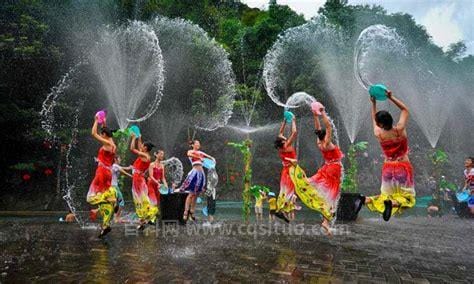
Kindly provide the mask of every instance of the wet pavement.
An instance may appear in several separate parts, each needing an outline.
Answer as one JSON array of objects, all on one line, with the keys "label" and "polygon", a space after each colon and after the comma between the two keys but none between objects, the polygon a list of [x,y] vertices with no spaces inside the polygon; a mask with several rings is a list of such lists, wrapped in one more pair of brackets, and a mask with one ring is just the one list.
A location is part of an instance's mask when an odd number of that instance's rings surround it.
[{"label": "wet pavement", "polygon": [[336,225],[333,237],[329,238],[321,234],[317,219],[313,220],[304,219],[304,224],[296,222],[290,226],[277,222],[273,224],[266,222],[245,224],[236,220],[221,221],[211,226],[200,222],[186,226],[172,225],[154,227],[150,226],[144,231],[137,232],[132,225],[116,224],[110,234],[103,240],[97,238],[97,231],[92,224],[83,229],[76,224],[58,223],[55,218],[35,217],[0,217],[0,242],[2,246],[0,261],[0,282],[121,282],[205,282],[289,282],[340,283],[344,282],[361,283],[474,283],[474,256],[471,249],[474,239],[474,222],[451,216],[430,219],[418,216],[393,219],[387,223],[375,217],[364,218],[356,223]]}]

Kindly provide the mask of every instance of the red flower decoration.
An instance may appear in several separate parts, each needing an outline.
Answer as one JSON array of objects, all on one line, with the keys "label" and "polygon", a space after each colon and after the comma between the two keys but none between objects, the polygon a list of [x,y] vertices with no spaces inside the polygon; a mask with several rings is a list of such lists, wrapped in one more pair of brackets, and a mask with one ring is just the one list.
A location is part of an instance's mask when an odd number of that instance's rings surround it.
[{"label": "red flower decoration", "polygon": [[235,176],[233,175],[230,176],[230,180],[233,184],[235,181]]},{"label": "red flower decoration", "polygon": [[25,181],[29,181],[31,178],[32,177],[28,174],[24,174],[22,177],[23,180]]},{"label": "red flower decoration", "polygon": [[53,174],[53,171],[50,169],[48,168],[44,170],[44,174],[47,176],[49,176]]}]

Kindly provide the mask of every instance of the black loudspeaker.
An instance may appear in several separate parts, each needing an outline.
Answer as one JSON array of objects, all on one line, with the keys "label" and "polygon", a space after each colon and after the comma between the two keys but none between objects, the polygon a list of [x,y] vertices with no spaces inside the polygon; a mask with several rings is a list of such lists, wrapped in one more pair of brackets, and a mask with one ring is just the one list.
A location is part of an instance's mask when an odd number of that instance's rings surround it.
[{"label": "black loudspeaker", "polygon": [[336,218],[337,221],[346,222],[354,221],[358,218],[358,213],[356,213],[355,202],[356,202],[360,195],[357,193],[341,193],[341,194],[338,205]]},{"label": "black loudspeaker", "polygon": [[173,194],[160,195],[160,217],[163,222],[172,221],[177,221],[183,224],[183,218],[185,206],[186,199],[188,194],[186,193],[171,193]]}]

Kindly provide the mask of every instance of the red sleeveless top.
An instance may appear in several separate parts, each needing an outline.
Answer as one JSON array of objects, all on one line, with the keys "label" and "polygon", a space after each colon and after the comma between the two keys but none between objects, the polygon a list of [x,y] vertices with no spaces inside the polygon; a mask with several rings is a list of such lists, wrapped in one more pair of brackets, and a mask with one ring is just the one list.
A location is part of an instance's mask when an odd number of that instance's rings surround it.
[{"label": "red sleeveless top", "polygon": [[382,149],[383,152],[387,160],[396,160],[400,158],[401,158],[407,154],[409,149],[408,146],[408,141],[407,137],[396,137],[396,138],[385,140],[380,142]]},{"label": "red sleeveless top", "polygon": [[163,176],[163,168],[159,167],[161,168],[154,167],[153,170],[153,177],[157,180],[161,180]]},{"label": "red sleeveless top", "polygon": [[285,152],[280,150],[279,153],[280,158],[284,167],[288,166],[292,163],[285,159],[287,158],[294,159],[296,159],[297,155],[295,150],[294,149],[291,151]]},{"label": "red sleeveless top", "polygon": [[149,161],[146,162],[144,161],[139,157],[138,157],[133,164],[133,169],[141,173],[145,173],[147,169],[148,169],[151,162]]},{"label": "red sleeveless top", "polygon": [[193,151],[193,154],[195,154],[199,155],[199,158],[191,157],[189,157],[190,161],[193,166],[196,165],[202,165],[203,160],[204,156],[201,151]]},{"label": "red sleeveless top", "polygon": [[110,151],[106,151],[102,146],[99,150],[98,154],[97,159],[101,164],[107,167],[111,167],[113,165],[114,161],[115,153]]},{"label": "red sleeveless top", "polygon": [[340,162],[344,155],[338,146],[335,146],[335,148],[331,150],[321,150],[322,155],[325,162],[325,163],[329,163]]}]

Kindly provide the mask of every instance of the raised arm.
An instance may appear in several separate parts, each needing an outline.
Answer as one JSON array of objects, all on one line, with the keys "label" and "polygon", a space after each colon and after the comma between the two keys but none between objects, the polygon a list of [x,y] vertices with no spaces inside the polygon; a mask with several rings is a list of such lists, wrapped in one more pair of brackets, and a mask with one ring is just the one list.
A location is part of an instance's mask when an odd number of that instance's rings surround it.
[{"label": "raised arm", "polygon": [[[148,158],[148,157],[147,153],[139,151],[136,147],[136,140],[137,140],[135,135],[133,134],[132,133],[132,138],[130,146],[130,151],[135,154],[139,156],[144,158]],[[139,138],[139,141],[141,141],[141,138]]]},{"label": "raised arm", "polygon": [[378,135],[377,131],[378,127],[376,121],[377,106],[376,105],[376,99],[372,97],[370,97],[371,103],[372,103],[371,108],[371,119],[372,119],[374,135],[376,136]]},{"label": "raised arm", "polygon": [[284,131],[286,126],[286,120],[283,120],[283,121],[280,127],[279,131],[279,135],[282,136],[284,135]]},{"label": "raised arm", "polygon": [[295,140],[297,135],[296,118],[293,118],[292,122],[291,133],[288,139],[285,143],[285,147],[291,146],[294,141]]},{"label": "raised arm", "polygon": [[132,137],[130,145],[130,151],[135,154],[137,154],[138,150],[136,148],[136,137],[133,133],[132,136]]},{"label": "raised arm", "polygon": [[332,132],[332,126],[327,115],[325,111],[323,109],[322,114],[322,119],[324,124],[326,128],[326,133],[323,143],[326,148],[331,142]]},{"label": "raised arm", "polygon": [[397,129],[400,130],[404,130],[406,127],[408,121],[409,115],[409,110],[407,106],[399,99],[394,96],[393,96],[391,91],[387,91],[387,96],[401,111],[399,121],[397,125]]},{"label": "raised arm", "polygon": [[112,144],[106,139],[102,138],[98,132],[98,123],[97,118],[95,118],[94,123],[91,130],[91,134],[93,137],[95,139],[105,146],[112,146]]},{"label": "raised arm", "polygon": [[138,147],[139,149],[143,147],[143,145],[142,136],[141,136],[137,138],[138,142]]},{"label": "raised arm", "polygon": [[319,116],[317,114],[313,113],[314,124],[315,130],[321,130],[321,125],[319,120]]}]

